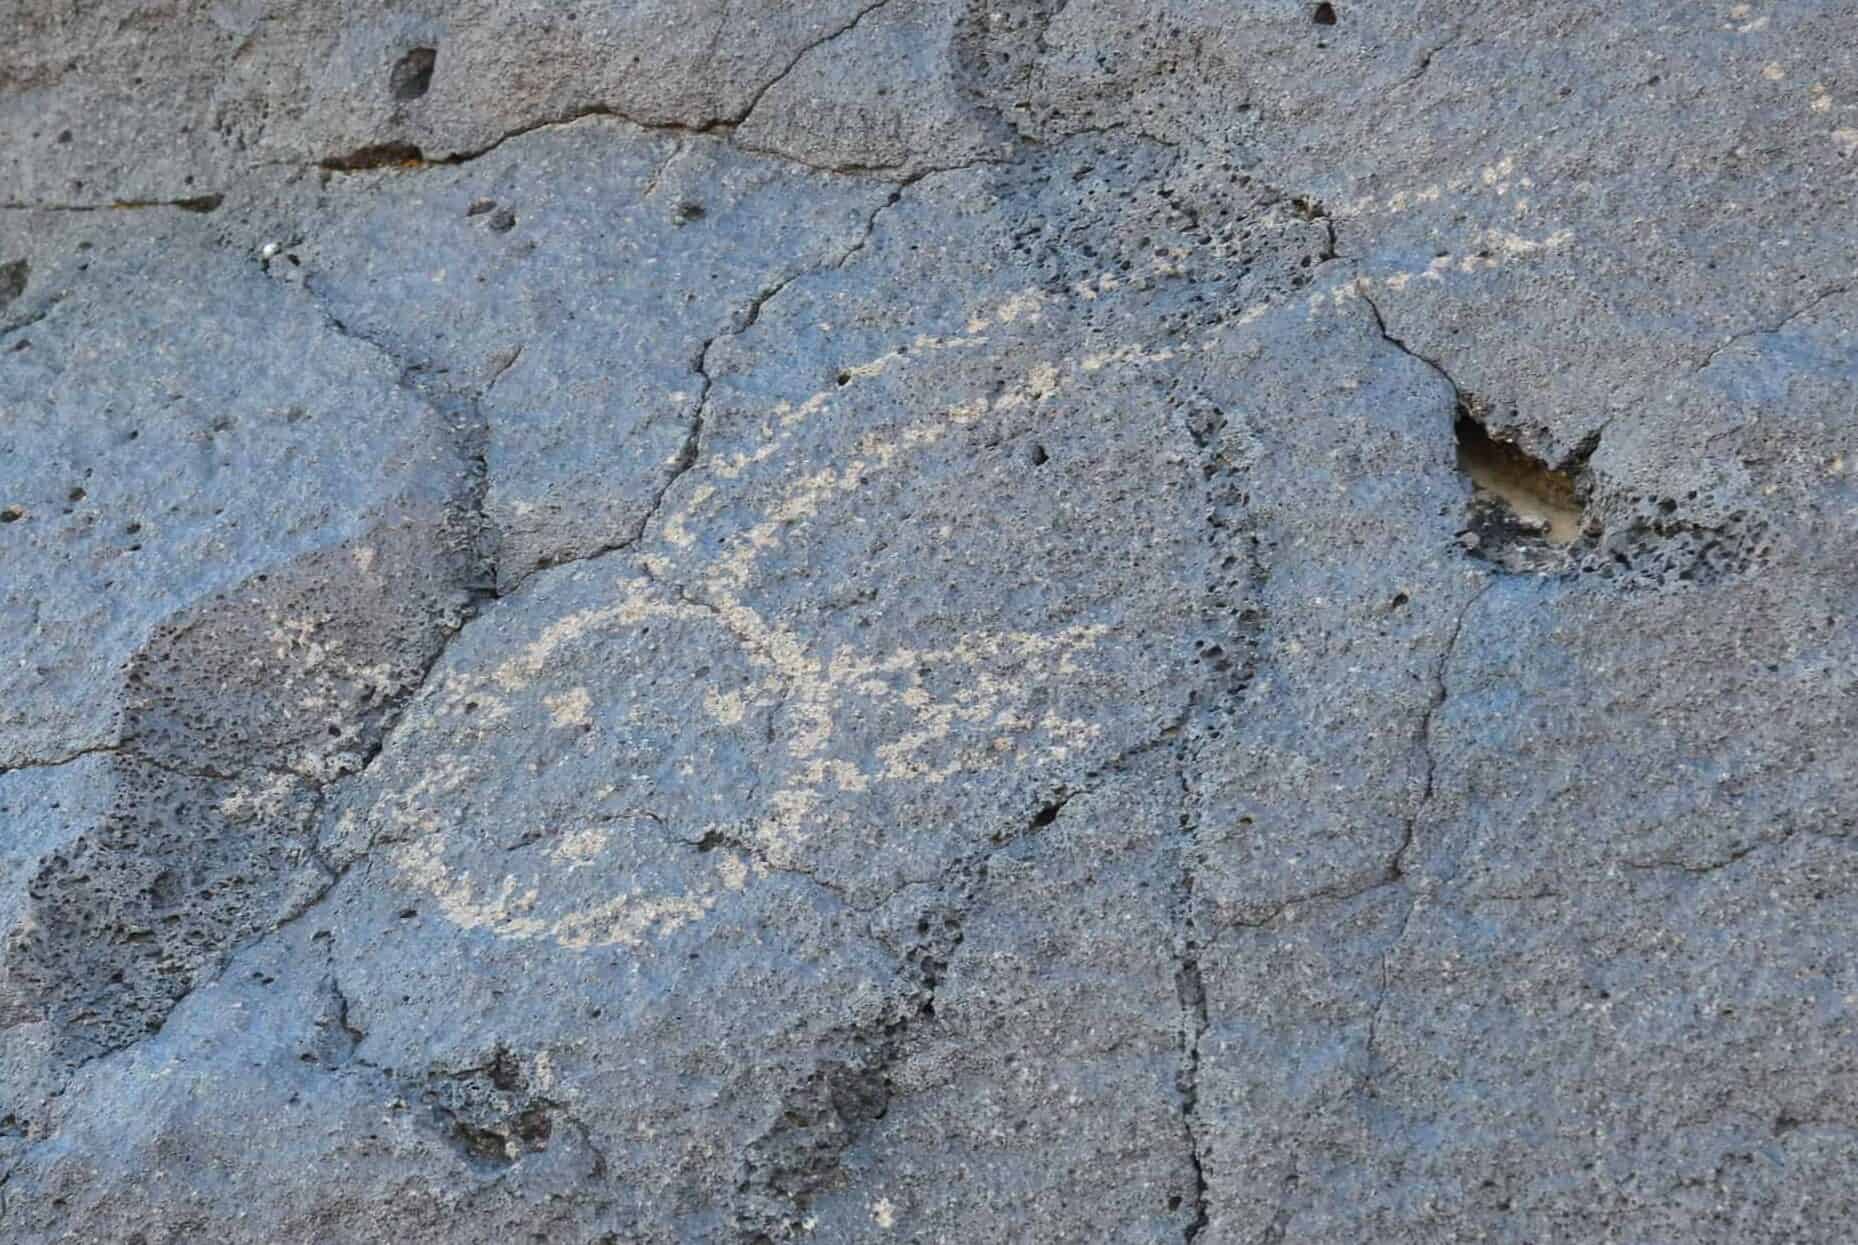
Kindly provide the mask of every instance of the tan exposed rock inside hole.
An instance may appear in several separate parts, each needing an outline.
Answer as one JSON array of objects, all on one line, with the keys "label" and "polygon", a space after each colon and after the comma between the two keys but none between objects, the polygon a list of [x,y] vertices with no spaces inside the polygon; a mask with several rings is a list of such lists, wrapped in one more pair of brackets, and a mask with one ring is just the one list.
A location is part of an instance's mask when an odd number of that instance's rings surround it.
[{"label": "tan exposed rock inside hole", "polygon": [[1495,439],[1469,413],[1461,411],[1456,422],[1458,465],[1473,484],[1480,501],[1498,500],[1513,513],[1521,526],[1532,530],[1555,545],[1571,545],[1581,534],[1585,517],[1571,473],[1548,467],[1513,444]]}]

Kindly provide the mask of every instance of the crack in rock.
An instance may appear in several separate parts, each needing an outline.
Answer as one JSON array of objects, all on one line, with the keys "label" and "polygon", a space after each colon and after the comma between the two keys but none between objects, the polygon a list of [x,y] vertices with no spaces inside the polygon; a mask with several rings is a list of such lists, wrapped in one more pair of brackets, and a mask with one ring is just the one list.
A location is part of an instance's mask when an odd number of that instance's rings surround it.
[{"label": "crack in rock", "polygon": [[1400,840],[1377,875],[1358,885],[1332,885],[1315,888],[1285,899],[1258,916],[1229,918],[1229,925],[1252,929],[1268,927],[1301,906],[1320,901],[1339,903],[1391,886],[1406,886],[1406,856],[1415,844],[1417,829],[1433,797],[1437,761],[1433,750],[1432,733],[1434,718],[1449,696],[1445,677],[1470,611],[1496,583],[1488,579],[1461,607],[1433,669],[1433,691],[1416,727],[1415,746],[1421,757],[1421,791],[1410,814],[1403,820]]},{"label": "crack in rock", "polygon": [[168,208],[199,214],[210,214],[223,204],[225,197],[221,192],[203,194],[164,200],[144,199],[118,199],[88,203],[64,203],[60,202],[38,203],[15,201],[0,202],[0,210],[26,212],[79,213],[129,211]]},{"label": "crack in rock", "polygon": [[[720,340],[739,338],[757,324],[765,306],[796,281],[841,267],[867,244],[883,211],[901,200],[901,186],[869,213],[859,237],[835,258],[787,274],[755,293],[731,319],[730,326],[704,339],[695,352],[689,369],[701,381],[685,440],[671,462],[669,472],[632,530],[618,539],[579,555],[555,559],[537,566],[502,589],[499,595],[509,595],[541,571],[598,560],[614,553],[635,548],[645,537],[676,486],[699,463],[713,380],[708,355]],[[687,603],[702,606],[721,617],[714,607],[695,599],[680,586],[675,589]],[[643,564],[640,571],[648,578],[657,579]]]},{"label": "crack in rock", "polygon": [[[1788,826],[1776,833],[1765,836],[1752,843],[1740,845],[1730,850],[1720,858],[1694,863],[1671,858],[1628,860],[1622,862],[1624,867],[1636,871],[1675,871],[1698,876],[1711,874],[1727,868],[1758,852],[1787,844],[1797,837],[1803,835],[1845,847],[1858,848],[1858,838],[1848,833],[1840,833],[1807,826]],[[1530,899],[1538,896],[1523,896]]]},{"label": "crack in rock", "polygon": [[1210,1026],[1200,959],[1200,942],[1195,908],[1196,856],[1198,849],[1198,826],[1187,770],[1189,759],[1185,742],[1176,751],[1175,775],[1180,790],[1179,837],[1180,876],[1177,921],[1179,946],[1176,982],[1181,1011],[1180,1040],[1180,1065],[1176,1080],[1185,1143],[1192,1176],[1193,1215],[1183,1230],[1184,1241],[1191,1243],[1199,1239],[1209,1225],[1208,1186],[1203,1160],[1204,1146],[1198,1123],[1201,1046]]},{"label": "crack in rock", "polygon": [[1694,368],[1694,372],[1702,372],[1712,366],[1718,356],[1744,341],[1757,337],[1776,335],[1783,331],[1795,321],[1808,314],[1832,299],[1851,291],[1854,287],[1844,283],[1825,289],[1771,325],[1761,325],[1735,333],[1708,350],[1700,362]]},{"label": "crack in rock", "polygon": [[[769,92],[787,78],[810,53],[851,31],[868,16],[891,1],[877,0],[856,12],[847,22],[799,50],[786,66],[755,91],[749,101],[733,115],[696,122],[642,120],[608,104],[588,104],[507,130],[484,145],[428,159],[418,145],[403,141],[389,141],[365,145],[347,152],[323,157],[315,163],[326,172],[349,174],[396,167],[409,169],[466,164],[490,154],[509,141],[546,129],[568,126],[592,118],[609,118],[651,132],[722,136],[739,151],[775,158],[820,173],[881,176],[883,168],[854,168],[819,165],[776,150],[743,145],[734,141],[735,130],[744,125]],[[188,210],[213,210],[221,196],[206,196],[199,200],[176,201],[171,205],[184,207],[212,198],[212,207],[192,207]],[[121,203],[101,206],[164,206],[160,204]]]},{"label": "crack in rock", "polygon": [[1373,1080],[1378,1066],[1377,1039],[1382,1014],[1390,996],[1391,962],[1403,943],[1421,897],[1413,883],[1407,880],[1406,855],[1416,842],[1417,828],[1429,809],[1434,794],[1436,761],[1432,736],[1434,717],[1449,699],[1448,671],[1472,610],[1497,583],[1491,578],[1472,594],[1459,611],[1433,670],[1434,690],[1419,724],[1417,744],[1423,756],[1423,781],[1420,795],[1405,825],[1402,840],[1390,860],[1382,879],[1362,892],[1391,884],[1401,887],[1406,893],[1406,901],[1392,940],[1379,957],[1379,988],[1374,1009],[1370,1016],[1364,1047],[1363,1089],[1373,1097]]},{"label": "crack in rock", "polygon": [[806,57],[816,50],[848,33],[860,24],[867,16],[888,4],[891,0],[874,0],[853,14],[851,18],[839,27],[811,43],[795,55],[786,66],[755,92],[747,104],[733,121],[735,125],[745,124],[765,97],[777,86],[788,78]]},{"label": "crack in rock", "polygon": [[1424,763],[1421,792],[1412,813],[1406,820],[1401,841],[1389,862],[1382,884],[1398,882],[1406,876],[1406,854],[1414,844],[1417,825],[1433,799],[1436,771],[1436,759],[1432,736],[1434,719],[1449,697],[1447,673],[1470,613],[1494,585],[1495,580],[1487,580],[1461,607],[1433,669],[1433,691],[1419,723],[1416,741]]},{"label": "crack in rock", "polygon": [[[1132,746],[1092,773],[1085,786],[1058,789],[1013,828],[995,832],[985,845],[957,857],[932,882],[906,881],[872,905],[852,908],[868,917],[910,888],[934,888],[921,905],[916,938],[904,951],[899,964],[909,983],[901,1009],[880,1025],[847,1034],[847,1050],[819,1064],[785,1095],[780,1118],[747,1148],[731,1221],[737,1237],[750,1245],[801,1238],[812,1198],[836,1186],[840,1157],[885,1113],[897,1092],[890,1073],[908,1052],[913,1027],[934,1022],[937,992],[994,861],[1006,849],[1038,835],[1056,823],[1067,807],[1143,756],[1165,747],[1177,750],[1182,722],[1176,719],[1153,738]],[[1195,1088],[1198,1033],[1204,1032],[1204,998],[1198,1026],[1182,1023],[1183,1065],[1180,1088],[1190,1114]],[[1186,979],[1197,988],[1197,949],[1183,961],[1194,966]],[[1200,1197],[1204,1198],[1204,1176],[1199,1176]],[[1192,1163],[1198,1175],[1197,1144]]]},{"label": "crack in rock", "polygon": [[1356,285],[1356,292],[1370,311],[1373,326],[1381,339],[1422,364],[1447,383],[1453,394],[1455,407],[1467,407],[1467,397],[1452,375],[1436,360],[1414,350],[1399,338],[1391,334],[1380,308],[1368,292],[1364,282]]}]

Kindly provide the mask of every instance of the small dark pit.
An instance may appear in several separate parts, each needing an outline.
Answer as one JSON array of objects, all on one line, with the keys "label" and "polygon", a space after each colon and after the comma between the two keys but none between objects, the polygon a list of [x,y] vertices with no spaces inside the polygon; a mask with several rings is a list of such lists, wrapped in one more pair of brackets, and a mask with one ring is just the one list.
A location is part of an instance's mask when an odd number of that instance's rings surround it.
[{"label": "small dark pit", "polygon": [[419,47],[410,50],[396,63],[390,74],[390,91],[394,99],[402,102],[414,100],[424,96],[430,88],[436,61],[436,50],[429,47]]}]

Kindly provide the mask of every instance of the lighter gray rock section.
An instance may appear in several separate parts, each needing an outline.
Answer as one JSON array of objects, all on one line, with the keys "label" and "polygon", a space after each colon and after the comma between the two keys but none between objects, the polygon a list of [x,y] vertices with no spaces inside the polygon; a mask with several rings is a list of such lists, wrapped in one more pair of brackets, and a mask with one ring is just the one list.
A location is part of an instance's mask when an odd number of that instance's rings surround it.
[{"label": "lighter gray rock section", "polygon": [[[907,0],[794,6],[687,2],[537,12],[500,1],[337,8],[263,3],[15,8],[0,83],[0,672],[0,1237],[23,1242],[565,1241],[1844,1242],[1858,1232],[1853,927],[1858,361],[1858,20],[1845,5],[1455,6]],[[1573,543],[1493,520],[1467,427],[1564,474]]]},{"label": "lighter gray rock section", "polygon": [[[179,213],[162,211],[147,233],[63,227],[62,219],[0,213],[0,247],[34,253],[32,282],[19,300],[32,319],[0,339],[6,420],[0,427],[0,491],[6,498],[5,640],[0,672],[0,768],[45,763],[122,741],[125,665],[156,641],[157,631],[206,599],[243,588],[246,601],[277,596],[254,577],[302,558],[343,553],[356,592],[380,595],[383,609],[400,609],[386,578],[398,556],[390,549],[442,525],[461,490],[462,472],[451,429],[439,415],[397,385],[398,367],[377,350],[336,333],[311,301],[266,281],[255,265],[213,246],[204,228]],[[291,617],[280,600],[269,603],[267,647],[295,647],[306,661],[327,605],[308,604]],[[237,671],[242,659],[222,653],[208,659]]]},{"label": "lighter gray rock section", "polygon": [[300,283],[350,331],[380,344],[418,371],[420,384],[476,391],[487,485],[484,513],[496,532],[498,584],[506,589],[537,568],[632,543],[672,479],[691,465],[708,381],[704,359],[712,344],[753,324],[764,300],[803,272],[834,264],[860,244],[889,187],[827,177],[781,162],[742,155],[717,138],[656,133],[604,117],[534,132],[466,165],[409,177],[394,171],[333,178],[315,212],[287,228],[285,263],[271,265],[283,279]]},{"label": "lighter gray rock section", "polygon": [[434,159],[483,151],[513,132],[580,114],[603,111],[649,124],[701,129],[740,123],[806,53],[848,28],[862,12],[855,0],[760,8],[672,0],[576,13],[474,0],[469,4],[395,3],[348,10],[314,2],[234,5],[184,0],[160,10],[72,9],[23,2],[13,7],[5,62],[6,202],[42,206],[174,201],[228,193],[255,167],[373,158],[418,149]]}]

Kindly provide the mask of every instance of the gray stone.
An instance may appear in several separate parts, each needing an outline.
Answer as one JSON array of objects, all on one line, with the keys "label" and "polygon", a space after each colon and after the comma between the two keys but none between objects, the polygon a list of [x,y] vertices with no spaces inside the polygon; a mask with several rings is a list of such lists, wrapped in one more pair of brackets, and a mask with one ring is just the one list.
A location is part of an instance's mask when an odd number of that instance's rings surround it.
[{"label": "gray stone", "polygon": [[[498,535],[498,576],[505,589],[539,567],[631,543],[670,481],[691,464],[698,413],[709,385],[703,359],[714,341],[747,328],[765,299],[802,271],[836,262],[859,243],[888,188],[798,170],[789,164],[743,156],[716,138],[656,134],[610,118],[590,118],[536,133],[464,165],[411,176],[395,172],[334,177],[315,210],[280,225],[290,238],[289,267],[271,264],[285,278],[299,281],[345,326],[408,361],[419,387],[475,394],[487,480],[486,513]],[[483,201],[496,205],[488,216],[471,210]]]},{"label": "gray stone", "polygon": [[[574,115],[603,111],[655,125],[707,128],[743,121],[774,82],[860,16],[854,1],[753,8],[671,2],[551,14],[479,0],[463,6],[397,2],[352,12],[310,2],[234,6],[185,0],[158,10],[81,9],[21,2],[14,11],[6,68],[6,202],[84,206],[188,200],[231,191],[254,168],[274,164],[371,163],[484,151],[508,134]],[[424,91],[403,66],[421,48],[433,53]]]},{"label": "gray stone", "polygon": [[[363,608],[378,612],[368,626],[427,627],[450,591],[443,582],[421,584],[459,537],[448,531],[470,491],[452,427],[397,383],[399,368],[377,350],[340,334],[302,294],[267,282],[254,263],[214,247],[201,225],[162,211],[151,232],[56,231],[57,218],[7,216],[2,236],[44,248],[23,298],[32,316],[3,338],[7,420],[0,428],[0,494],[6,498],[6,637],[0,689],[0,766],[42,762],[120,741],[125,730],[124,682],[139,659],[147,695],[171,675],[155,667],[184,661],[195,684],[174,694],[194,698],[205,688],[221,727],[283,715],[302,720],[302,756],[283,756],[282,721],[266,721],[267,740],[194,738],[227,765],[263,761],[314,768],[333,750],[305,697],[379,698],[418,679],[421,661],[375,671],[379,656],[340,630]],[[278,695],[280,679],[303,680],[287,708],[239,709],[217,696]],[[293,584],[267,574],[301,559],[321,560]],[[345,605],[325,596],[333,588],[357,599]]]},{"label": "gray stone", "polygon": [[1682,1241],[1844,1242],[1858,1232],[1852,845],[1858,703],[1853,435],[1858,415],[1858,17],[1842,5],[1461,6],[1114,0],[534,7],[397,3],[358,11],[267,0],[240,5],[14,5],[0,71],[0,869],[0,1236],[10,1241]]}]

